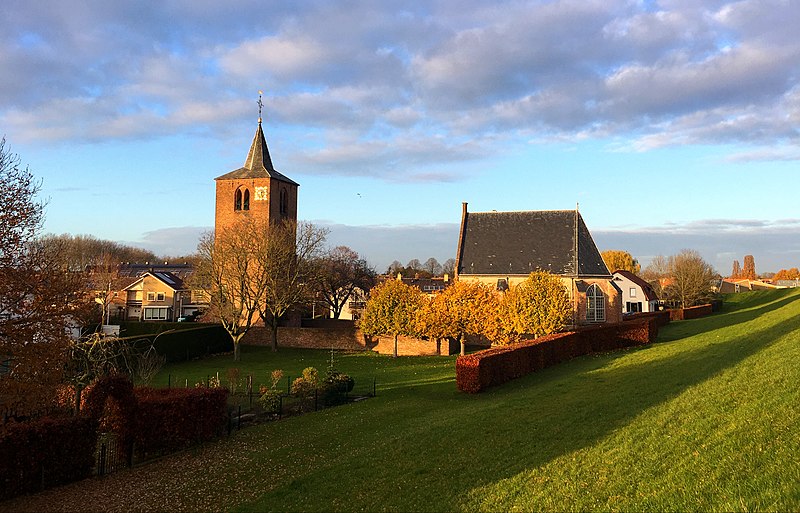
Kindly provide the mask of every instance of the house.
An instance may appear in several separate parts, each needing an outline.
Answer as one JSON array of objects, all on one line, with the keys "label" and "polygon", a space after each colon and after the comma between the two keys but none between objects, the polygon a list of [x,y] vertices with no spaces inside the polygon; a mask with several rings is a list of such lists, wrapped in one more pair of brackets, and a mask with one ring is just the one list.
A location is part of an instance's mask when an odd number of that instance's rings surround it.
[{"label": "house", "polygon": [[524,281],[532,271],[542,270],[549,272],[561,278],[573,306],[573,326],[600,323],[621,322],[620,290],[616,286],[578,210],[469,213],[467,203],[463,203],[461,224],[456,259],[456,279],[479,281],[495,287],[501,292]]},{"label": "house", "polygon": [[719,286],[719,293],[736,293],[757,290],[768,290],[782,288],[780,285],[774,285],[759,280],[741,279],[731,279],[727,278],[720,281]]},{"label": "house", "polygon": [[613,272],[613,278],[614,282],[621,291],[621,302],[624,314],[643,312],[653,312],[658,310],[658,298],[652,286],[646,281],[627,270],[617,270]]},{"label": "house", "polygon": [[121,290],[125,300],[125,312],[123,317],[128,320],[153,321],[174,321],[193,314],[207,305],[207,298],[200,292],[187,289],[183,281],[172,273],[156,271],[152,272],[148,271],[143,274]]}]

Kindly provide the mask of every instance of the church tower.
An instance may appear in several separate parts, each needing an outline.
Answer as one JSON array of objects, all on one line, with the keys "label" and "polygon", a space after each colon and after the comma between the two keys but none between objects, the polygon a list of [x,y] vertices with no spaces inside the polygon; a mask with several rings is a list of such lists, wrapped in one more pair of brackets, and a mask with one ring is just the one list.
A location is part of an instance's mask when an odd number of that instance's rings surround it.
[{"label": "church tower", "polygon": [[277,223],[284,220],[297,221],[297,210],[298,184],[276,170],[273,166],[262,128],[261,108],[262,103],[259,95],[259,111],[258,126],[243,167],[232,171],[216,178],[216,196],[215,229],[217,234],[244,216],[252,216],[271,223]]}]

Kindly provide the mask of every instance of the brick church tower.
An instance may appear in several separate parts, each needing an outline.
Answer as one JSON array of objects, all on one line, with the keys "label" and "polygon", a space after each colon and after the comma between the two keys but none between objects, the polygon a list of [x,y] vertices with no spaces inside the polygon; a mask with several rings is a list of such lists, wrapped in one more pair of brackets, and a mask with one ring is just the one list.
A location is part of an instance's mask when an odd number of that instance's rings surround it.
[{"label": "brick church tower", "polygon": [[[216,197],[215,230],[217,234],[238,220],[242,216],[255,216],[274,224],[285,219],[297,221],[297,211],[298,184],[274,169],[262,128],[262,120],[259,113],[258,126],[243,167],[232,171],[216,178]],[[262,103],[259,97],[259,108]]]}]

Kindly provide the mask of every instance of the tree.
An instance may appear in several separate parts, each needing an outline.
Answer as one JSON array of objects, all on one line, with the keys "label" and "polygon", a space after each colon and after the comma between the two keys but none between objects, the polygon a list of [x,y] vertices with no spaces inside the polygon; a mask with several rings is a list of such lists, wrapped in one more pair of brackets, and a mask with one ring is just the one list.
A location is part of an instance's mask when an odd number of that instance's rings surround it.
[{"label": "tree", "polygon": [[739,261],[734,259],[733,263],[732,270],[730,277],[732,279],[737,279],[741,277],[742,273]]},{"label": "tree", "polygon": [[442,272],[452,278],[454,273],[455,267],[455,259],[449,257],[442,265]]},{"label": "tree", "polygon": [[656,255],[650,262],[646,268],[642,272],[641,277],[649,283],[658,297],[664,299],[664,289],[666,284],[670,279],[670,271],[668,259],[662,255]]},{"label": "tree", "polygon": [[426,260],[424,264],[422,265],[422,269],[433,276],[441,275],[442,271],[442,265],[438,262],[436,258],[432,257]]},{"label": "tree", "polygon": [[404,269],[400,261],[395,260],[388,266],[386,274],[394,276],[399,272],[400,272]]},{"label": "tree", "polygon": [[500,306],[500,317],[503,330],[511,341],[516,340],[523,334],[529,334],[537,337],[560,331],[571,322],[573,312],[567,291],[560,278],[545,271],[537,271],[530,274],[525,281],[506,291]]},{"label": "tree", "polygon": [[103,259],[110,259],[116,262],[153,262],[159,259],[150,251],[125,245],[109,240],[98,239],[90,235],[72,235],[68,234],[56,235],[49,234],[41,238],[44,244],[52,244],[59,248],[70,270],[75,271],[81,271],[90,270]]},{"label": "tree", "polygon": [[319,261],[320,269],[319,290],[324,301],[333,313],[333,318],[338,319],[345,304],[357,289],[367,293],[375,283],[376,275],[374,270],[355,251],[345,246],[339,246],[328,251]]},{"label": "tree", "polygon": [[694,306],[708,301],[712,295],[711,282],[715,275],[715,271],[701,256],[696,250],[685,249],[676,255],[669,257],[669,275],[671,279],[670,283],[665,290],[667,298],[679,302],[682,308]]},{"label": "tree", "polygon": [[252,242],[257,234],[250,219],[244,218],[238,223],[219,234],[211,232],[203,235],[198,245],[199,262],[190,281],[192,287],[206,291],[209,296],[209,311],[205,314],[220,322],[231,338],[234,346],[234,361],[240,361],[240,342],[255,321],[264,287],[263,277],[255,273],[255,256]]},{"label": "tree", "polygon": [[601,252],[601,256],[608,269],[612,273],[617,270],[625,270],[638,275],[641,269],[641,267],[637,260],[629,253],[621,250],[609,250]]},{"label": "tree", "polygon": [[755,280],[757,277],[754,259],[753,255],[745,255],[742,273],[742,277],[749,280]]},{"label": "tree", "polygon": [[312,301],[315,290],[315,284],[319,282],[320,271],[319,260],[328,231],[308,223],[300,223],[290,220],[285,220],[277,224],[258,223],[260,233],[255,244],[256,251],[256,274],[264,278],[262,299],[259,303],[259,312],[264,322],[271,330],[271,344],[273,352],[278,350],[278,328],[281,317],[295,306]]},{"label": "tree", "polygon": [[415,258],[409,261],[406,267],[407,270],[419,271],[423,271],[423,266],[419,260]]},{"label": "tree", "polygon": [[800,279],[800,271],[797,267],[793,267],[788,270],[784,269],[779,270],[776,274],[772,277],[773,281],[782,280],[795,280]]},{"label": "tree", "polygon": [[82,275],[66,272],[61,253],[57,249],[41,243],[35,238],[42,225],[44,204],[35,199],[40,186],[28,169],[20,167],[20,158],[6,149],[6,142],[3,138],[0,142],[0,218],[0,361],[5,369],[0,375],[0,410],[11,417],[34,415],[50,408],[54,403],[56,387],[61,383],[69,345],[66,329],[73,313],[82,306]]},{"label": "tree", "polygon": [[400,335],[410,336],[416,334],[417,330],[416,321],[418,313],[423,307],[425,303],[425,297],[419,288],[407,285],[396,279],[388,279],[372,289],[361,318],[357,324],[364,334],[371,336],[390,335],[394,337],[394,347],[393,356],[397,358],[398,348],[398,339]]},{"label": "tree", "polygon": [[422,310],[418,319],[418,329],[424,335],[434,339],[451,338],[458,340],[460,344],[461,354],[465,354],[466,335],[484,335],[491,339],[492,330],[497,324],[499,298],[496,292],[490,287],[479,282],[457,281],[431,299]]}]

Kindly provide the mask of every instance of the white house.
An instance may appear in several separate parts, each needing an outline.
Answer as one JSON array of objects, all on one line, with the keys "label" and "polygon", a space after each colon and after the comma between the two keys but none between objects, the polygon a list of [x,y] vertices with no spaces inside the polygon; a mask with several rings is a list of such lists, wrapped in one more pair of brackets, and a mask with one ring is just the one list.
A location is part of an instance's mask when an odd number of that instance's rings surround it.
[{"label": "white house", "polygon": [[623,270],[617,270],[613,272],[613,282],[621,291],[621,301],[624,313],[651,312],[657,311],[658,307],[658,298],[655,292],[649,283],[629,271]]}]

